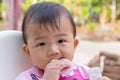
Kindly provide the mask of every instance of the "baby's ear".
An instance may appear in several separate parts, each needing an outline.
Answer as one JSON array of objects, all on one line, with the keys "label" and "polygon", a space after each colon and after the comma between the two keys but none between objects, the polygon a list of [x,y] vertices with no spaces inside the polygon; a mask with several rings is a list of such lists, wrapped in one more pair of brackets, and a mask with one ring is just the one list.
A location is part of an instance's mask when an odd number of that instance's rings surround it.
[{"label": "baby's ear", "polygon": [[23,51],[25,52],[27,56],[30,56],[30,53],[27,45],[25,44],[23,44],[22,47]]},{"label": "baby's ear", "polygon": [[79,41],[80,40],[76,39],[74,41],[74,47],[76,48],[79,43]]}]

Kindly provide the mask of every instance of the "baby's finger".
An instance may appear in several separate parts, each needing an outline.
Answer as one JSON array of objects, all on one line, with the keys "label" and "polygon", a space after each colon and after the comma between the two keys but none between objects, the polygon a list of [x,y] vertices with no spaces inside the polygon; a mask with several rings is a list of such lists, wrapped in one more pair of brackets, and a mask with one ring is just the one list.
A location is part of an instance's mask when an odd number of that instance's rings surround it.
[{"label": "baby's finger", "polygon": [[67,62],[66,62],[59,60],[54,59],[50,61],[52,62],[51,63],[55,66],[55,68],[59,70],[63,70],[65,68],[69,68],[70,66],[71,65]]},{"label": "baby's finger", "polygon": [[60,61],[60,64],[58,64],[62,66],[62,69],[61,70],[68,68],[72,67],[70,66],[72,65],[68,62],[64,61]]}]

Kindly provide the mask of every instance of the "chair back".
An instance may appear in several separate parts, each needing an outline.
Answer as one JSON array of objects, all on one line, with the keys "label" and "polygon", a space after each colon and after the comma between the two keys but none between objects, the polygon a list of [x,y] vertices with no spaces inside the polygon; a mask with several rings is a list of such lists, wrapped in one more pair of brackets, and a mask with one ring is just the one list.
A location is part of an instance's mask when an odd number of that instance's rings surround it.
[{"label": "chair back", "polygon": [[0,34],[0,80],[14,80],[17,75],[21,72],[25,70],[31,66],[32,66],[32,64],[30,60],[24,52],[23,53],[22,47],[23,41],[22,36],[22,32],[20,31],[11,30],[7,30],[5,31],[1,31]]}]

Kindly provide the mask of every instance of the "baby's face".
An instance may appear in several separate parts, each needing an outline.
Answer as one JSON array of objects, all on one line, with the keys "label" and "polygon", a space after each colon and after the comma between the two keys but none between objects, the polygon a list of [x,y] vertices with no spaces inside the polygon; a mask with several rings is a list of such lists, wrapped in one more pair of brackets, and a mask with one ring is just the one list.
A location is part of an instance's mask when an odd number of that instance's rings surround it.
[{"label": "baby's face", "polygon": [[55,29],[53,30],[48,24],[48,30],[45,29],[47,28],[40,28],[37,26],[31,26],[31,27],[27,29],[27,43],[29,44],[25,45],[26,49],[25,51],[29,56],[32,60],[34,64],[38,66],[39,68],[44,69],[47,64],[53,59],[60,59],[65,58],[71,61],[72,61],[75,49],[75,48],[77,45],[77,40],[75,40],[73,36],[72,27],[70,22],[69,19],[64,16],[61,19],[60,24],[60,28],[59,30]]}]

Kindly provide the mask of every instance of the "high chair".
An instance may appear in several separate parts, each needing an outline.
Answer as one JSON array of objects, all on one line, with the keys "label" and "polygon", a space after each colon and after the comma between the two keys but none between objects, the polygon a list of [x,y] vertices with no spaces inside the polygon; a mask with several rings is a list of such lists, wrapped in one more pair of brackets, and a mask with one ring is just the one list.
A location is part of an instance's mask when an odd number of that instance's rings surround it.
[{"label": "high chair", "polygon": [[22,38],[22,32],[20,31],[11,30],[8,30],[4,31],[0,31],[0,80],[15,80],[15,77],[21,72],[27,69],[32,66],[32,64],[30,60],[22,50],[23,39]]}]

